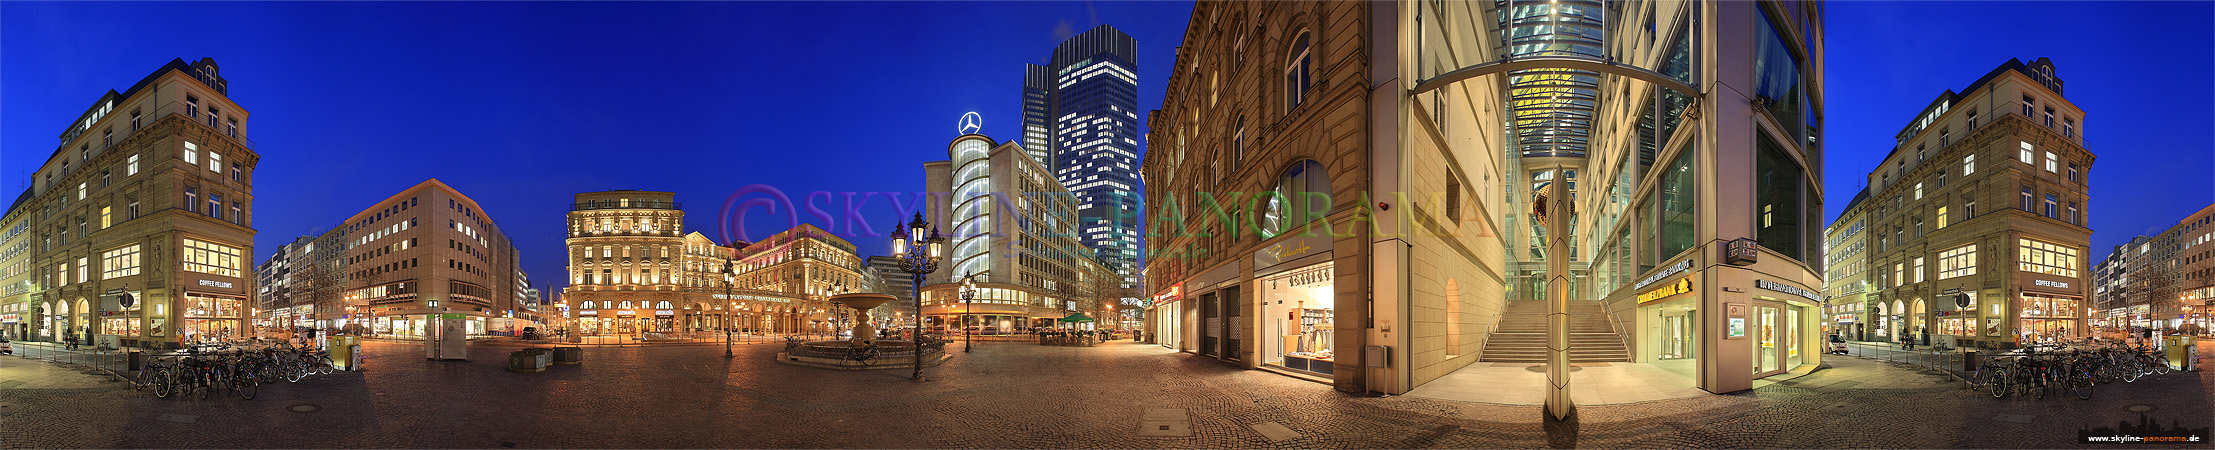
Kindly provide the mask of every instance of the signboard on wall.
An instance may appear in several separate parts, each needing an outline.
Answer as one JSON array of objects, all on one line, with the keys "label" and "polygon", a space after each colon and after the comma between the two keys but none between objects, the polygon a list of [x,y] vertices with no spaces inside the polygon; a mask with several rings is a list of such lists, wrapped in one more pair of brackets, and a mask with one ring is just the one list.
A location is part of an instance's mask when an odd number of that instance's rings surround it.
[{"label": "signboard on wall", "polygon": [[1689,276],[1675,282],[1666,284],[1646,292],[1637,295],[1637,302],[1641,304],[1692,292],[1692,282]]},{"label": "signboard on wall", "polygon": [[1749,265],[1758,262],[1758,252],[1755,240],[1747,238],[1739,238],[1727,242],[1722,247],[1724,263],[1734,265]]},{"label": "signboard on wall", "polygon": [[1813,292],[1794,286],[1766,280],[1755,280],[1756,287],[1767,290],[1792,294],[1812,301],[1821,302],[1820,296]]}]

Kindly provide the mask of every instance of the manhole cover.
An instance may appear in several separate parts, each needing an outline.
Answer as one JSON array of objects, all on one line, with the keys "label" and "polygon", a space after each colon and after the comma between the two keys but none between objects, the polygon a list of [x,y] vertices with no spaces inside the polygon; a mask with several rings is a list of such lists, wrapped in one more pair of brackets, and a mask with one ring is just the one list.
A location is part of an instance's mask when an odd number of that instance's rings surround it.
[{"label": "manhole cover", "polygon": [[287,407],[289,411],[297,413],[310,413],[320,411],[320,406],[309,404],[297,404]]},{"label": "manhole cover", "polygon": [[2139,404],[2137,405],[2132,405],[2124,407],[2125,411],[2140,413],[2152,412],[2159,409],[2157,406],[2145,404]]}]

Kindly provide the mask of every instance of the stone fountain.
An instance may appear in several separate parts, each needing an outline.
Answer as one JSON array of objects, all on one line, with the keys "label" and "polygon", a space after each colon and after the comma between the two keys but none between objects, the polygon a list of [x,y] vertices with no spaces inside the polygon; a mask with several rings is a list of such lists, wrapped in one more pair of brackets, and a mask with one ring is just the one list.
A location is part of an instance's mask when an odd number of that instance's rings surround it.
[{"label": "stone fountain", "polygon": [[896,299],[896,297],[887,294],[869,293],[854,293],[834,296],[829,300],[856,309],[855,324],[852,330],[852,337],[848,342],[854,347],[865,347],[873,345],[876,330],[871,324],[870,310]]},{"label": "stone fountain", "polygon": [[[834,296],[829,299],[856,310],[856,324],[852,329],[853,337],[848,340],[789,342],[785,351],[777,354],[778,363],[847,370],[909,368],[915,367],[911,359],[919,348],[914,341],[874,339],[877,330],[870,324],[871,319],[869,310],[895,300],[891,295],[872,293],[856,293]],[[932,350],[924,355],[924,366],[935,366],[950,357],[941,351]],[[875,356],[865,360],[852,357],[865,354]]]}]

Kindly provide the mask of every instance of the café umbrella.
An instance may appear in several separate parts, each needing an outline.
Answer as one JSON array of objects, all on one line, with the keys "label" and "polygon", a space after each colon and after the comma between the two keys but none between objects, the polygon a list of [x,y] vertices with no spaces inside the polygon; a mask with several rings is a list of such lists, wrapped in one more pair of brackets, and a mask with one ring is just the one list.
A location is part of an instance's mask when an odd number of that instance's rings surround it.
[{"label": "caf\u00e9 umbrella", "polygon": [[1094,319],[1080,312],[1074,313],[1058,320],[1066,325],[1067,324],[1091,322],[1095,321]]}]

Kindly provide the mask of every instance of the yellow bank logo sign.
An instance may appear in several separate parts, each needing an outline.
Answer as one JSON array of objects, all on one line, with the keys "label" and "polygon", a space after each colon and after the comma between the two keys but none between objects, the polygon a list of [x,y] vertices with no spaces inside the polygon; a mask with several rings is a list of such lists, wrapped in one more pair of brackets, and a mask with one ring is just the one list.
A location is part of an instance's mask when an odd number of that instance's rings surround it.
[{"label": "yellow bank logo sign", "polygon": [[1637,301],[1641,304],[1666,298],[1681,294],[1692,292],[1692,282],[1689,277],[1685,277],[1674,283],[1670,283],[1658,288],[1642,293],[1637,296]]}]

